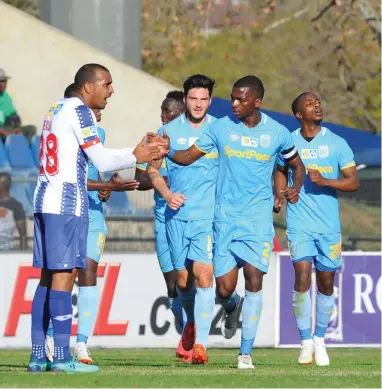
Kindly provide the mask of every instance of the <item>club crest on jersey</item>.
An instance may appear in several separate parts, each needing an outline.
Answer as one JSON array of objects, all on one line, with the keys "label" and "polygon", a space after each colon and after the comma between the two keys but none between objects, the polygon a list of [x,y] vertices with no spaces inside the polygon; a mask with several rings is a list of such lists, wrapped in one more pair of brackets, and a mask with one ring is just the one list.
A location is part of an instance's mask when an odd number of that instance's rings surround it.
[{"label": "club crest on jersey", "polygon": [[265,148],[268,148],[270,145],[271,140],[271,136],[269,135],[264,134],[260,136],[260,145]]},{"label": "club crest on jersey", "polygon": [[237,142],[236,141],[240,140],[240,136],[236,134],[231,134],[230,137],[231,141]]},{"label": "club crest on jersey", "polygon": [[329,149],[327,145],[323,145],[325,146],[319,146],[318,153],[320,158],[327,158],[329,155]]},{"label": "club crest on jersey", "polygon": [[178,138],[177,141],[177,143],[181,145],[185,145],[187,141],[187,139],[185,138]]},{"label": "club crest on jersey", "polygon": [[301,151],[301,155],[303,159],[316,159],[317,157],[317,149],[302,149]]},{"label": "club crest on jersey", "polygon": [[258,139],[256,138],[244,136],[242,136],[241,139],[241,144],[242,146],[251,147],[258,147]]}]

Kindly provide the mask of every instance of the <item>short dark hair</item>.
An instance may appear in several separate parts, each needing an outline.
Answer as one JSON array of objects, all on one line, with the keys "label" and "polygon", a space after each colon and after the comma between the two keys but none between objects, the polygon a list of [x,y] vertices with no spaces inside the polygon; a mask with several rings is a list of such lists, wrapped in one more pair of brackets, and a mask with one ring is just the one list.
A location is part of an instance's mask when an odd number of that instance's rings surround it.
[{"label": "short dark hair", "polygon": [[204,75],[198,74],[197,74],[187,78],[183,85],[184,94],[186,97],[189,91],[190,90],[194,88],[201,88],[208,89],[210,97],[212,95],[215,84],[215,80],[211,78]]},{"label": "short dark hair", "polygon": [[292,103],[291,108],[294,115],[296,116],[296,113],[299,112],[299,103],[301,98],[307,94],[311,93],[309,92],[304,92],[302,93],[296,97]]},{"label": "short dark hair", "polygon": [[233,88],[250,88],[255,94],[257,98],[262,99],[263,99],[265,91],[264,86],[261,80],[257,77],[253,75],[249,75],[242,78],[241,78],[234,83]]},{"label": "short dark hair", "polygon": [[78,86],[74,83],[72,83],[66,88],[64,94],[64,98],[67,98],[76,97],[78,90]]},{"label": "short dark hair", "polygon": [[90,64],[86,64],[81,67],[77,72],[75,76],[74,82],[79,88],[83,86],[86,82],[93,82],[95,81],[95,77],[96,71],[100,70],[108,72],[110,71],[104,66],[99,64],[92,63]]},{"label": "short dark hair", "polygon": [[166,96],[166,99],[173,100],[180,103],[183,103],[184,95],[183,91],[178,90],[175,90],[168,92]]}]

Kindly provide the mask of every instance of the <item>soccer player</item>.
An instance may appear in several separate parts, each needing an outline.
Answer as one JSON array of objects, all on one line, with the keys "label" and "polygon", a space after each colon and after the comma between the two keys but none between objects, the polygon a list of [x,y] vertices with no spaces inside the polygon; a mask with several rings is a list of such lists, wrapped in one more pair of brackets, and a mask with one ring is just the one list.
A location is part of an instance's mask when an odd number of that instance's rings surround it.
[{"label": "soccer player", "polygon": [[[211,152],[192,166],[184,168],[167,159],[167,169],[169,189],[159,171],[159,167],[149,164],[148,173],[153,186],[167,202],[167,206],[165,210],[166,228],[172,264],[177,273],[176,290],[187,316],[187,323],[183,331],[181,342],[184,350],[192,352],[192,364],[205,364],[209,361],[206,348],[213,315],[215,300],[213,288],[212,245],[212,226],[214,214],[215,193],[217,173],[217,151],[211,148]],[[171,146],[178,150],[186,149],[202,136],[215,118],[207,114],[211,101],[215,81],[207,76],[198,74],[190,77],[183,84],[185,98],[186,112],[160,129],[158,133],[162,134],[165,128],[171,137]],[[178,208],[187,197],[185,204]]]},{"label": "soccer player", "polygon": [[[174,315],[177,327],[182,331],[186,322],[185,312],[182,308],[182,305],[176,291],[176,282],[177,274],[171,261],[168,241],[166,231],[164,214],[166,206],[166,202],[156,190],[154,194],[155,204],[155,221],[154,228],[158,261],[166,283],[169,306]],[[183,91],[179,91],[175,90],[168,93],[161,106],[161,116],[162,124],[165,125],[182,114],[185,110],[184,95]],[[153,188],[147,174],[147,164],[141,164],[136,167],[135,179],[140,183],[138,190],[148,190]],[[177,357],[186,362],[191,361],[192,350],[187,351],[183,349],[181,340],[180,339],[176,352]],[[159,170],[161,175],[167,180],[167,175],[166,162],[164,160]]]},{"label": "soccer player", "polygon": [[[262,285],[263,277],[267,272],[273,244],[274,231],[272,214],[273,204],[272,177],[277,154],[281,153],[284,159],[293,172],[293,185],[284,189],[288,198],[296,200],[305,176],[305,169],[294,146],[290,132],[283,126],[259,110],[264,96],[264,87],[260,79],[252,75],[241,78],[234,83],[231,94],[232,111],[237,120],[226,117],[215,121],[194,145],[186,150],[178,151],[171,148],[167,158],[180,165],[190,165],[217,147],[219,155],[219,170],[217,182],[214,227],[215,250],[213,260],[218,296],[226,312],[225,326],[232,330],[237,329],[237,314],[233,313],[239,302],[235,291],[239,268],[243,266],[245,281],[245,294],[242,310],[242,331],[240,352],[237,365],[239,369],[254,369],[251,354],[262,310]],[[168,151],[170,141],[173,146],[172,133],[169,140],[165,132],[162,147]],[[157,135],[153,140],[160,142]],[[234,321],[229,315],[234,315]],[[209,207],[213,206],[212,200]]]},{"label": "soccer player", "polygon": [[40,151],[40,171],[34,197],[34,243],[33,266],[42,269],[41,276],[32,304],[32,324],[31,329],[32,351],[28,365],[28,371],[47,371],[47,361],[44,344],[49,319],[52,318],[54,333],[54,356],[51,370],[58,372],[98,372],[98,367],[84,364],[71,357],[69,346],[72,318],[72,310],[71,293],[77,268],[86,268],[86,242],[89,222],[88,217],[87,174],[89,158],[100,172],[104,172],[133,167],[136,162],[141,163],[162,157],[157,146],[151,147],[143,139],[133,152],[129,149],[107,149],[103,147],[98,135],[94,114],[90,109],[103,109],[113,92],[111,75],[107,68],[98,64],[87,64],[80,68],[75,77],[75,83],[78,87],[79,98],[61,99],[52,105],[45,118],[42,131]]},{"label": "soccer player", "polygon": [[[73,352],[75,358],[84,363],[90,364],[94,363],[87,347],[87,342],[92,332],[96,318],[98,306],[97,272],[98,268],[98,264],[104,248],[107,232],[102,203],[108,200],[112,191],[128,191],[137,189],[140,183],[135,180],[119,180],[116,172],[108,182],[104,182],[100,180],[99,173],[92,163],[89,163],[87,184],[89,205],[89,229],[87,239],[87,256],[85,269],[78,269],[78,281],[79,285],[78,302],[78,325],[77,340]],[[52,361],[54,352],[53,331],[52,322],[50,321],[46,339],[46,351],[48,359]],[[73,83],[65,89],[64,98],[78,97],[77,92],[78,87]],[[98,126],[97,131],[102,144],[104,144],[105,138],[105,132],[102,128]],[[101,120],[101,109],[93,109],[98,124]]]},{"label": "soccer player", "polygon": [[[352,151],[345,140],[321,125],[323,118],[323,110],[320,99],[315,93],[305,92],[298,96],[292,103],[292,110],[302,127],[293,132],[293,140],[306,168],[306,178],[300,193],[298,202],[288,201],[287,208],[287,237],[291,257],[295,271],[295,281],[293,293],[293,309],[301,339],[301,350],[297,363],[305,365],[312,363],[314,353],[316,364],[320,366],[329,366],[329,358],[325,347],[324,338],[334,306],[334,291],[333,287],[336,270],[342,265],[339,207],[336,190],[348,192],[356,191],[359,185]],[[275,210],[279,212],[283,201],[284,190],[291,181],[291,173],[283,161],[279,159],[275,177]],[[318,291],[316,302],[316,322],[313,340],[311,330],[311,297],[310,290],[311,284],[312,264],[315,265]]]}]

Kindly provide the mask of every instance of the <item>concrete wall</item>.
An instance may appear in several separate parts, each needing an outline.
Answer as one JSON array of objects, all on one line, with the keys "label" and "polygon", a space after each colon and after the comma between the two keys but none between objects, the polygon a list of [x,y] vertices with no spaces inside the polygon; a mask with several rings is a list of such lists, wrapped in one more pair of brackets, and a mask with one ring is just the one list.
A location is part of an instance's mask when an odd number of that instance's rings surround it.
[{"label": "concrete wall", "polygon": [[101,126],[107,130],[106,145],[110,147],[131,147],[137,144],[147,131],[154,131],[160,127],[160,105],[167,92],[174,87],[143,72],[121,62],[85,43],[79,41],[67,34],[38,20],[0,1],[0,68],[4,68],[12,78],[9,82],[8,90],[12,97],[24,124],[34,124],[40,128],[44,116],[52,103],[63,95],[65,87],[73,82],[75,73],[83,64],[93,62],[101,63],[111,71],[114,83],[115,93],[111,98],[103,114]]},{"label": "concrete wall", "polygon": [[128,64],[140,69],[142,64],[141,57],[141,0],[135,0],[45,0],[40,0],[40,16],[43,21],[64,31],[81,40],[90,44],[99,49]]}]

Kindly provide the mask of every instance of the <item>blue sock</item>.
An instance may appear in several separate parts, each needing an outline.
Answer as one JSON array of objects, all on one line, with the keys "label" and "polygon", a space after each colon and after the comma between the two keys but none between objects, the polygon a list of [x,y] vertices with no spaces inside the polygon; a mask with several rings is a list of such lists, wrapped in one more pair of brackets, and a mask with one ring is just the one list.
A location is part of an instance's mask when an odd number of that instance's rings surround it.
[{"label": "blue sock", "polygon": [[317,291],[316,306],[316,324],[315,329],[314,336],[324,338],[334,307],[334,302],[335,298],[334,294],[327,296]]},{"label": "blue sock", "polygon": [[230,297],[226,298],[224,298],[220,297],[217,293],[218,302],[222,305],[226,312],[226,313],[230,313],[234,310],[236,306],[239,302],[239,297],[236,292],[235,290]]},{"label": "blue sock", "polygon": [[253,346],[255,339],[262,310],[262,289],[258,292],[250,292],[246,290],[243,304],[242,309],[242,332],[241,341],[240,354],[251,354],[252,352]]},{"label": "blue sock", "polygon": [[82,342],[86,343],[93,330],[95,322],[98,309],[98,286],[87,286],[85,287],[80,287],[78,295],[78,325],[77,342]]},{"label": "blue sock", "polygon": [[183,309],[181,301],[179,297],[171,298],[173,297],[168,297],[169,306],[175,318],[175,322],[177,327],[180,331],[181,334],[183,330],[187,321],[187,317],[184,309]]},{"label": "blue sock", "polygon": [[64,291],[50,290],[49,305],[50,315],[52,319],[54,336],[54,362],[67,362],[72,359],[69,348],[72,320],[72,296],[70,291]]},{"label": "blue sock", "polygon": [[182,291],[176,286],[177,293],[180,300],[182,304],[182,306],[185,311],[187,318],[187,322],[191,323],[195,323],[194,317],[194,313],[195,297],[196,291],[195,287],[188,291]]},{"label": "blue sock", "polygon": [[206,347],[209,334],[213,317],[213,311],[215,304],[215,295],[214,291],[212,287],[208,288],[196,288],[195,305],[195,317],[196,335],[196,339],[195,343],[200,344]]},{"label": "blue sock", "polygon": [[48,289],[39,285],[38,285],[34,296],[32,306],[31,329],[32,351],[32,355],[38,359],[44,359],[44,361],[46,357],[45,350],[45,334],[47,329],[49,318],[49,313],[47,297]]},{"label": "blue sock", "polygon": [[301,340],[307,340],[312,339],[311,330],[311,298],[310,291],[302,292],[297,292],[293,290],[293,309],[298,329],[300,334]]},{"label": "blue sock", "polygon": [[52,319],[50,319],[49,322],[48,330],[46,332],[46,336],[50,336],[52,339],[53,335],[53,326]]}]

